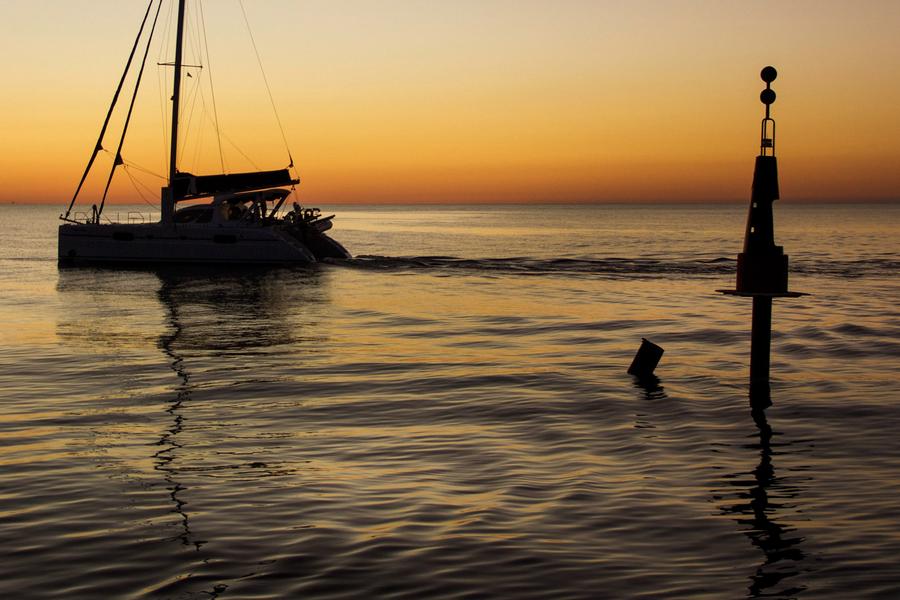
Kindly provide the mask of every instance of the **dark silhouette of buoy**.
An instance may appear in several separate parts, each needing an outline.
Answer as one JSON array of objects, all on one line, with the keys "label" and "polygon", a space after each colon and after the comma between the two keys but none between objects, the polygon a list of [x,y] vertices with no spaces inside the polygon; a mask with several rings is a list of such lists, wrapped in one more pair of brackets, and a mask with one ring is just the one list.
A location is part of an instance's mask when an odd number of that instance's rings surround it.
[{"label": "dark silhouette of buoy", "polygon": [[663,348],[642,337],[642,342],[627,372],[641,379],[643,379],[651,377],[664,352]]},{"label": "dark silhouette of buoy", "polygon": [[738,256],[736,288],[732,290],[716,290],[724,294],[753,298],[751,334],[750,387],[751,404],[756,408],[765,408],[771,404],[769,379],[770,363],[772,302],[774,298],[798,297],[806,294],[788,291],[788,257],[781,246],[775,245],[774,234],[773,203],[779,198],[779,189],[775,148],[775,122],[769,111],[777,96],[770,86],[777,76],[775,67],[767,66],[760,72],[766,87],[759,96],[765,107],[765,116],[761,123],[760,153],[756,158],[743,250]]}]

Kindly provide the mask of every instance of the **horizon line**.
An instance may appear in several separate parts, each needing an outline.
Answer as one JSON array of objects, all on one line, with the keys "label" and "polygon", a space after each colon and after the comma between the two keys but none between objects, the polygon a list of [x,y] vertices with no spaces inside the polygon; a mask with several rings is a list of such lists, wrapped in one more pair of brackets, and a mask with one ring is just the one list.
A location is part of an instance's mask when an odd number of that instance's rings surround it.
[{"label": "horizon line", "polygon": [[[603,205],[721,205],[746,204],[750,199],[693,200],[666,200],[650,199],[628,200],[559,200],[525,201],[408,201],[385,202],[381,201],[330,201],[312,203],[333,206],[580,206]],[[900,204],[900,197],[895,198],[861,198],[851,199],[829,198],[799,198],[777,199],[780,203],[805,205],[814,204]],[[11,206],[67,206],[68,202],[57,202],[0,200],[0,205]],[[130,207],[139,206],[159,210],[158,206],[137,202],[108,202],[106,207],[117,206]]]}]

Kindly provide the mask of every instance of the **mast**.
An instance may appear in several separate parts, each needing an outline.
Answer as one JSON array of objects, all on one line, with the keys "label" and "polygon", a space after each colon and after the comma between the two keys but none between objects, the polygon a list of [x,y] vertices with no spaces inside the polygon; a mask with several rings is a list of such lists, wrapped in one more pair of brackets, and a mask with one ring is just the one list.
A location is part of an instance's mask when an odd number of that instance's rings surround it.
[{"label": "mast", "polygon": [[163,222],[172,222],[174,218],[175,201],[174,188],[174,181],[177,171],[177,159],[178,123],[182,74],[184,25],[185,8],[186,0],[179,0],[178,5],[176,40],[174,66],[174,78],[172,103],[171,136],[170,159],[168,189],[163,193],[161,217]]},{"label": "mast", "polygon": [[96,144],[79,183],[72,198],[64,216],[60,216],[63,220],[67,220],[98,154],[103,148],[102,143],[111,118],[132,63],[135,53],[137,49],[153,4],[153,0],[151,0],[148,4],[142,23],[127,61],[121,78],[113,96],[108,112],[104,121]]}]

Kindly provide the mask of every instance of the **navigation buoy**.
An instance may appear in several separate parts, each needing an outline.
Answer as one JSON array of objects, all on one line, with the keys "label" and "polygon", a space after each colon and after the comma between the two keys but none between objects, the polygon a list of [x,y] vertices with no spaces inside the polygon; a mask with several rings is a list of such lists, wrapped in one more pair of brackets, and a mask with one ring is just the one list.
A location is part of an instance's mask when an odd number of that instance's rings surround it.
[{"label": "navigation buoy", "polygon": [[664,352],[663,348],[642,337],[642,342],[627,372],[632,375],[642,378],[648,377],[652,375],[660,360]]},{"label": "navigation buoy", "polygon": [[770,84],[778,77],[775,67],[767,66],[759,74],[767,86],[760,95],[761,102],[765,105],[765,116],[761,123],[760,153],[756,158],[743,250],[738,256],[736,286],[734,290],[717,290],[723,294],[753,298],[751,335],[750,388],[751,404],[758,409],[771,405],[770,396],[769,372],[770,362],[772,302],[774,298],[799,297],[804,293],[788,291],[788,256],[784,254],[783,248],[775,244],[774,235],[773,202],[779,198],[779,186],[775,153],[775,121],[771,118],[770,109],[776,99],[776,95]]}]

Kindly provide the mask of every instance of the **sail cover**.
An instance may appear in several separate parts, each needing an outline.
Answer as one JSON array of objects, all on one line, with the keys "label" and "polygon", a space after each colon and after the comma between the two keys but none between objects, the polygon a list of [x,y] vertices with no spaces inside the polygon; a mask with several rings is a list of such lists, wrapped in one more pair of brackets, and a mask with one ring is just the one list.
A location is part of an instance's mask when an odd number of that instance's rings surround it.
[{"label": "sail cover", "polygon": [[228,174],[195,176],[189,173],[178,173],[172,181],[173,194],[176,201],[210,196],[218,194],[235,193],[297,184],[300,180],[292,179],[288,169],[281,170]]}]

